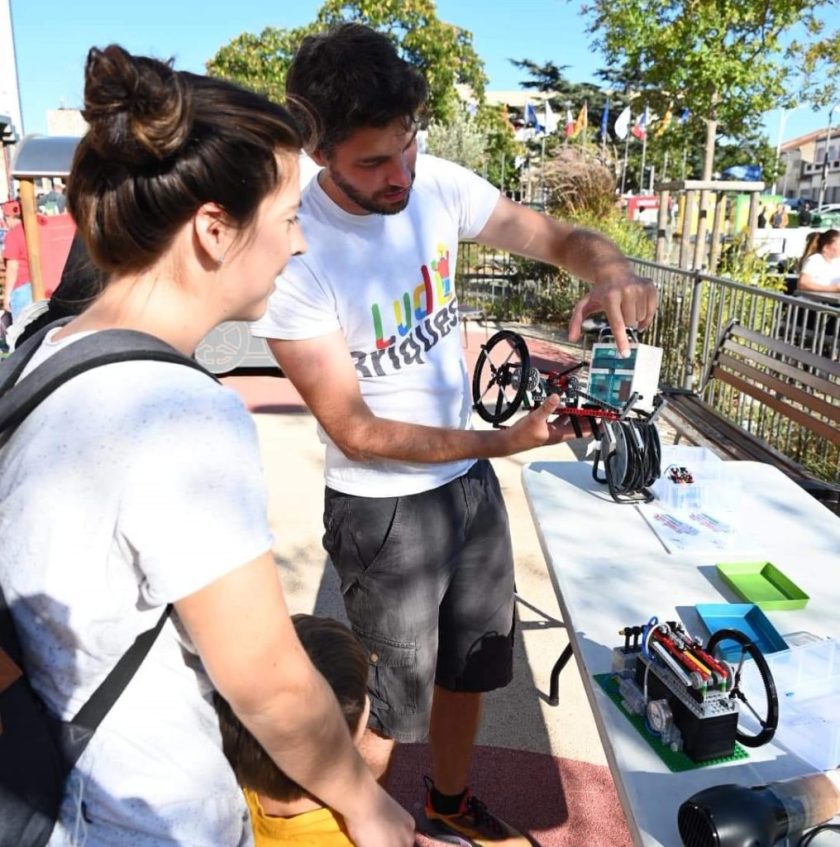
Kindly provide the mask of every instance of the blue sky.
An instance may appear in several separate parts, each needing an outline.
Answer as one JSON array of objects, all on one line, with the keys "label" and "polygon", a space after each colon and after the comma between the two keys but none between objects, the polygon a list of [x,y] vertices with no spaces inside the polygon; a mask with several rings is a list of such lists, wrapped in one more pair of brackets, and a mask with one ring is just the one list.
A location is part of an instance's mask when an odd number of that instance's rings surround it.
[{"label": "blue sky", "polygon": [[[243,31],[258,32],[265,26],[294,27],[313,19],[322,0],[91,0],[11,0],[25,132],[46,132],[46,109],[77,106],[81,103],[83,62],[89,46],[118,42],[131,51],[162,57],[175,56],[177,68],[200,72],[217,49]],[[442,19],[472,31],[477,52],[484,61],[492,89],[516,89],[523,76],[507,59],[524,58],[570,66],[566,73],[572,81],[595,80],[594,73],[602,64],[600,56],[592,51],[577,0],[518,0],[513,4],[499,0],[437,0],[438,14]],[[826,125],[827,116],[805,107],[787,113],[783,138],[789,139]],[[771,144],[776,144],[779,135],[780,111],[768,113],[765,124]],[[826,22],[830,28],[840,26],[840,7],[835,5],[830,12],[837,20]]]}]

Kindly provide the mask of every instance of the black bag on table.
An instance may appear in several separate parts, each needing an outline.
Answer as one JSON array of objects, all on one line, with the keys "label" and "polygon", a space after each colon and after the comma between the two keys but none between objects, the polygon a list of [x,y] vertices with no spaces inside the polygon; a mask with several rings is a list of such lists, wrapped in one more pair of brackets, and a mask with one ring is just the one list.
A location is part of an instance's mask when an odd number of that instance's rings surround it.
[{"label": "black bag on table", "polygon": [[[43,847],[49,840],[58,817],[66,780],[98,726],[137,671],[170,614],[172,606],[167,606],[155,627],[140,634],[73,719],[66,723],[50,713],[32,688],[23,669],[22,653],[11,613],[0,586],[0,847]],[[92,368],[111,363],[135,360],[166,361],[193,367],[216,379],[199,365],[156,337],[128,330],[104,330],[85,337],[58,351],[18,382],[19,376],[47,333],[65,319],[42,329],[0,364],[0,448],[11,431],[54,390],[74,376]]]}]

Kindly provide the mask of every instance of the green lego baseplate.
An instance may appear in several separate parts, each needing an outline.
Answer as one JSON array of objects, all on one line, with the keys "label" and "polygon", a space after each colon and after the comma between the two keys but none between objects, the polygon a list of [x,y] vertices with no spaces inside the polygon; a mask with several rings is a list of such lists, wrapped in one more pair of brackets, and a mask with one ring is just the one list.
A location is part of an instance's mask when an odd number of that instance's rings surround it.
[{"label": "green lego baseplate", "polygon": [[736,742],[733,753],[729,756],[716,758],[701,762],[696,762],[682,751],[674,751],[646,729],[644,719],[641,715],[628,713],[622,705],[622,698],[619,691],[615,673],[602,673],[593,675],[595,680],[620,711],[672,772],[679,772],[708,767],[748,758],[749,754],[745,748]]}]

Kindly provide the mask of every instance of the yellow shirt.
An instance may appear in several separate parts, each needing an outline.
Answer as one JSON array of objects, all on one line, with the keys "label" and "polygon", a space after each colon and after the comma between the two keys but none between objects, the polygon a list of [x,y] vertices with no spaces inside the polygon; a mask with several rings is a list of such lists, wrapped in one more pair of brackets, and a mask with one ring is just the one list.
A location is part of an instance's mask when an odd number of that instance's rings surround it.
[{"label": "yellow shirt", "polygon": [[284,847],[289,844],[298,847],[355,847],[346,833],[342,820],[328,808],[319,809],[288,818],[270,816],[265,813],[256,794],[248,789],[243,789],[247,804],[250,812],[256,847]]}]

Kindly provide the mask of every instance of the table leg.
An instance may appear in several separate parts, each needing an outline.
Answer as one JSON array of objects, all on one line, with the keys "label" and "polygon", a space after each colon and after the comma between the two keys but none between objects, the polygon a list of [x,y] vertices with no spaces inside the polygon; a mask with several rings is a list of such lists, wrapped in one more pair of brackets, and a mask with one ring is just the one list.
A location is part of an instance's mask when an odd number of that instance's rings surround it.
[{"label": "table leg", "polygon": [[549,705],[556,706],[559,704],[559,678],[560,674],[573,655],[571,644],[568,644],[560,656],[552,669],[550,679],[550,689],[548,701]]}]

